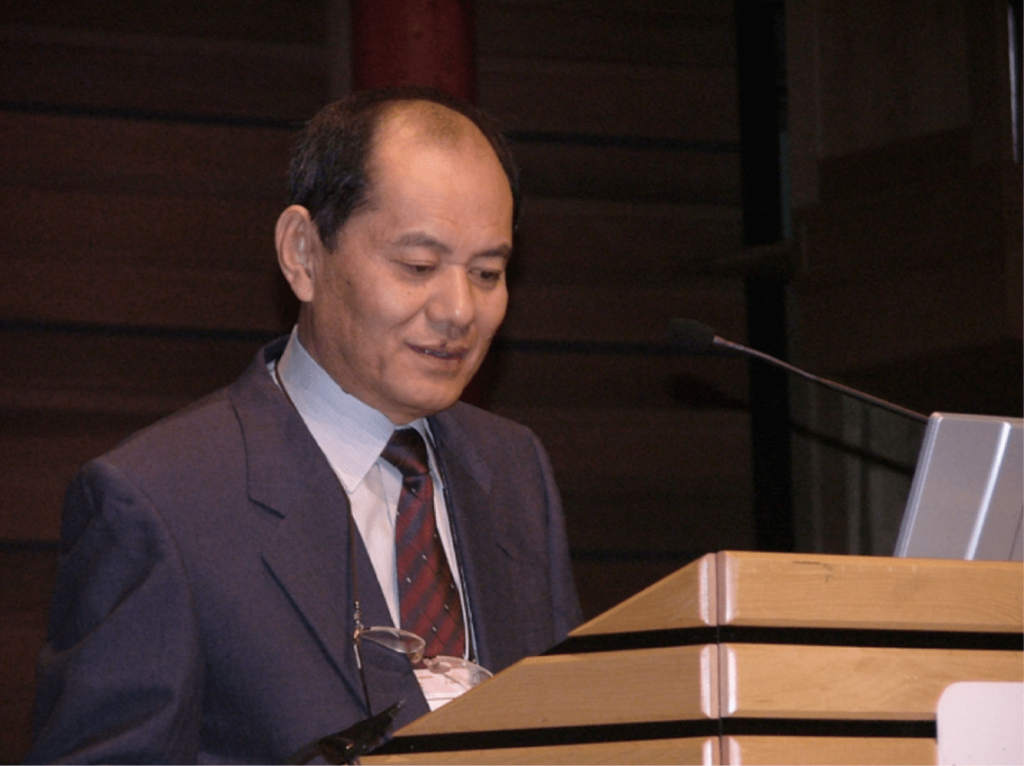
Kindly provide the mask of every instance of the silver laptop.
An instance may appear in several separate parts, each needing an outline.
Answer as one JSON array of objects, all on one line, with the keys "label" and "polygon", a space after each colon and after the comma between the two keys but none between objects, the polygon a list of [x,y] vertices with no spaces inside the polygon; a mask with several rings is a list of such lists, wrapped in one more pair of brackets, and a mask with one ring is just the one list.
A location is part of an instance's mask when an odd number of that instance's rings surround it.
[{"label": "silver laptop", "polygon": [[895,555],[901,557],[942,558],[980,560],[1023,560],[1024,550],[1024,420],[1004,417],[935,413],[930,417],[896,546]]}]

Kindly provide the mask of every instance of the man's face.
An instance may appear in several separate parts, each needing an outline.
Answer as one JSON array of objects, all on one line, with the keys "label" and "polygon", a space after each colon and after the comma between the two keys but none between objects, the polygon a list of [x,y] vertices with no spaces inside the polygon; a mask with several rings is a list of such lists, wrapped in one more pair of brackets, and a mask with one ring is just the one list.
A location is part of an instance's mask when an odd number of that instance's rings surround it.
[{"label": "man's face", "polygon": [[369,205],[353,215],[341,230],[334,253],[321,252],[313,264],[314,294],[300,318],[300,339],[311,354],[344,390],[377,409],[398,425],[443,410],[454,404],[482,362],[505,313],[507,301],[505,271],[512,244],[512,195],[506,175],[486,140],[469,121],[462,134],[454,143],[427,139],[409,120],[391,119],[382,124],[371,160]]}]

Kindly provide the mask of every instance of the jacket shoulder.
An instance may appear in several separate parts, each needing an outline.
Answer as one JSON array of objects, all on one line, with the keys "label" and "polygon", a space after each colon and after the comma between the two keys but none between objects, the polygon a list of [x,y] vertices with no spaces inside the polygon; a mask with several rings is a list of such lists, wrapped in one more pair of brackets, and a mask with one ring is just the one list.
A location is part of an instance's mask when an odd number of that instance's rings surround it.
[{"label": "jacket shoulder", "polygon": [[97,460],[115,465],[130,473],[152,474],[179,469],[194,469],[218,463],[225,455],[240,452],[244,438],[240,410],[260,408],[261,400],[280,395],[266,368],[266,355],[274,350],[277,342],[261,349],[246,371],[234,382],[206,396],[130,435]]}]

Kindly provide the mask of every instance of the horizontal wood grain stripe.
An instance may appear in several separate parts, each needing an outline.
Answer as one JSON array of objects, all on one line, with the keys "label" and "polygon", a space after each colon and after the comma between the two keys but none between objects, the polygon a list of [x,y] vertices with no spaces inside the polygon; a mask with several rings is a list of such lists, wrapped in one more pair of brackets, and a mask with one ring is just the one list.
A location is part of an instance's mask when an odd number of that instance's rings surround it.
[{"label": "horizontal wood grain stripe", "polygon": [[589,726],[499,730],[412,736],[397,736],[373,752],[372,756],[489,749],[549,747],[553,745],[585,744],[664,739],[694,738],[719,735],[741,736],[872,738],[936,739],[936,725],[934,721],[734,718],[717,721],[681,721]]},{"label": "horizontal wood grain stripe", "polygon": [[826,555],[726,552],[718,554],[718,590],[720,622],[730,625],[940,631],[996,631],[1020,633],[1024,618],[1024,592],[1021,587],[1023,566],[1018,562],[997,562]]},{"label": "horizontal wood grain stripe", "polygon": [[670,356],[691,356],[693,353],[668,343],[643,343],[584,341],[551,339],[521,340],[500,337],[495,339],[492,347],[504,350],[525,353],[605,355]]},{"label": "horizontal wood grain stripe", "polygon": [[49,322],[34,320],[4,319],[0,317],[0,332],[51,333],[62,336],[78,336],[110,338],[142,338],[184,340],[217,340],[266,343],[281,335],[285,330],[254,330],[223,328],[201,328],[106,324],[99,324],[83,322]]},{"label": "horizontal wood grain stripe", "polygon": [[619,147],[644,150],[709,153],[737,153],[741,150],[739,142],[715,140],[690,140],[667,137],[655,137],[636,135],[611,135],[580,133],[519,130],[513,130],[506,133],[507,137],[513,144],[522,143],[534,144],[539,143],[602,147]]},{"label": "horizontal wood grain stripe", "polygon": [[206,38],[46,28],[0,27],[0,43],[6,75],[0,83],[0,99],[9,104],[42,103],[117,109],[145,113],[235,115],[247,120],[257,116],[273,120],[306,119],[330,98],[332,65],[330,48],[316,45],[260,43]]},{"label": "horizontal wood grain stripe", "polygon": [[786,644],[855,647],[880,647],[899,648],[1024,651],[1024,633],[989,631],[948,631],[815,628],[786,628],[737,626],[723,625],[718,628],[718,643],[773,644]]},{"label": "horizontal wood grain stripe", "polygon": [[724,644],[719,647],[721,716],[752,718],[800,718],[918,720],[934,720],[938,701],[946,686],[957,681],[1024,681],[1024,652],[1010,651],[742,644]]},{"label": "horizontal wood grain stripe", "polygon": [[1024,651],[1024,633],[897,630],[720,626],[716,627],[668,629],[572,636],[544,653],[550,655],[626,651],[645,648],[700,645],[712,643],[892,648]]},{"label": "horizontal wood grain stripe", "polygon": [[152,267],[142,265],[129,267],[113,262],[79,262],[72,267],[55,261],[38,261],[28,257],[24,260],[5,263],[8,278],[0,288],[0,317],[6,320],[68,325],[139,326],[258,332],[273,332],[290,325],[282,316],[292,310],[276,269],[268,268],[246,272],[212,269]]},{"label": "horizontal wood grain stripe", "polygon": [[789,718],[728,717],[720,720],[720,733],[725,736],[829,737],[854,738],[895,738],[936,739],[936,722],[932,720],[884,720]]},{"label": "horizontal wood grain stripe", "polygon": [[867,765],[926,764],[937,763],[937,750],[935,739],[880,737],[833,737],[745,736],[737,737],[725,736],[721,742],[721,764],[757,764],[761,766],[808,764],[819,766],[829,764],[844,765],[853,763]]},{"label": "horizontal wood grain stripe", "polygon": [[397,736],[373,752],[373,755],[445,751],[450,750],[483,749],[522,747],[541,747],[574,743],[589,743],[717,736],[719,732],[718,722],[712,719],[694,721],[690,720],[636,723],[629,724],[497,730],[411,736]]},{"label": "horizontal wood grain stripe", "polygon": [[[707,140],[736,142],[739,137],[738,105],[735,68],[708,68],[692,66],[655,66],[628,63],[587,61],[557,61],[545,58],[487,58],[478,61],[477,86],[479,105],[502,117],[503,123],[517,130],[555,133],[579,131],[594,134],[627,135],[652,135],[699,141]],[[572,93],[571,108],[567,108],[566,93]],[[612,110],[606,107],[615,102],[619,108]]]},{"label": "horizontal wood grain stripe", "polygon": [[720,763],[718,737],[698,737],[562,744],[544,746],[462,750],[456,751],[424,752],[390,755],[369,754],[360,758],[360,763],[367,764],[677,764],[711,764]]},{"label": "horizontal wood grain stripe", "polygon": [[639,631],[624,633],[590,634],[572,636],[545,652],[545,656],[572,654],[585,654],[595,652],[620,652],[651,648],[678,646],[693,646],[717,643],[718,633],[715,627],[693,627],[687,628]]},{"label": "horizontal wood grain stripe", "polygon": [[45,101],[1,100],[0,112],[45,115],[84,117],[139,121],[148,121],[178,123],[197,125],[221,125],[252,128],[267,128],[293,131],[302,128],[304,120],[246,115],[214,114],[169,110],[154,108],[73,104]]}]

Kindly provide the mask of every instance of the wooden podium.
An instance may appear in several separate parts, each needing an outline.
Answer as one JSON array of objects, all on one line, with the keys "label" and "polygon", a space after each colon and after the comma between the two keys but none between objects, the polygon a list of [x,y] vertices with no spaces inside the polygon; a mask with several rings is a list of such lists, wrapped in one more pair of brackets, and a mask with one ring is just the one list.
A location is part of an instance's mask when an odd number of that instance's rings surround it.
[{"label": "wooden podium", "polygon": [[570,637],[545,655],[520,661],[469,693],[400,730],[391,742],[361,760],[365,763],[713,763],[936,763],[936,704],[946,686],[957,681],[1024,681],[1024,576],[1020,563],[727,552],[707,555],[575,630]]}]

